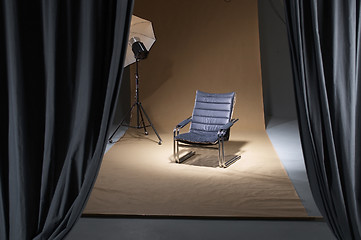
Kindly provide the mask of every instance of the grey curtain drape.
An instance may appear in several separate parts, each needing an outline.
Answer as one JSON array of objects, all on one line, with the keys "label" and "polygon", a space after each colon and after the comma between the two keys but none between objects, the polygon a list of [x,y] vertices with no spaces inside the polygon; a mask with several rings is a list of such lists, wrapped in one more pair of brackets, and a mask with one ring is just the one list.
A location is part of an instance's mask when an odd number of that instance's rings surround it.
[{"label": "grey curtain drape", "polygon": [[67,0],[41,1],[1,0],[0,5],[0,169],[0,239],[60,239],[64,238],[81,214],[96,178],[105,148],[108,131],[120,83],[133,4],[133,0],[81,0],[77,1]]},{"label": "grey curtain drape", "polygon": [[361,86],[360,43],[361,9],[359,0],[290,0],[285,2],[292,63],[301,139],[309,181],[317,205],[338,239],[361,239],[361,180],[360,176],[361,144]]}]

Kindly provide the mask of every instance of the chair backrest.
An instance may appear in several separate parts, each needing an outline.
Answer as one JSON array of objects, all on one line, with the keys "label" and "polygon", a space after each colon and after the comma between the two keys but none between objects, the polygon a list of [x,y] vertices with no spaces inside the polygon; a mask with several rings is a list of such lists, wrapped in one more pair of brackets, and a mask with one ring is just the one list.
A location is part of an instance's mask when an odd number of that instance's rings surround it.
[{"label": "chair backrest", "polygon": [[235,94],[234,92],[228,93],[220,93],[222,94],[214,93],[208,93],[197,90],[194,108],[192,116],[192,122],[190,128],[190,132],[202,132],[209,133],[218,131],[220,127],[229,122],[232,116]]}]

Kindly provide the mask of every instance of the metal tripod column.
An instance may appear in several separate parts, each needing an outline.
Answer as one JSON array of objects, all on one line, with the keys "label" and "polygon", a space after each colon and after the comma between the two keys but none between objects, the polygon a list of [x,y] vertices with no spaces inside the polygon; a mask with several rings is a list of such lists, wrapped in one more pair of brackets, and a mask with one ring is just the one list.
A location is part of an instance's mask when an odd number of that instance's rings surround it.
[{"label": "metal tripod column", "polygon": [[[138,63],[141,59],[136,59],[136,75],[135,73],[136,81],[136,89],[135,102],[126,114],[109,139],[109,142],[112,143],[114,142],[112,138],[114,137],[115,133],[119,130],[120,126],[126,126],[133,127],[138,129],[143,128],[144,130],[144,134],[148,136],[148,133],[146,127],[151,126],[153,130],[157,136],[159,141],[158,144],[160,145],[162,144],[162,140],[152,123],[146,112],[143,107],[140,101],[139,94],[139,78],[138,67]],[[134,108],[135,106],[136,108],[137,113],[136,126],[124,125],[123,124],[124,121],[126,117],[129,113],[131,113]],[[149,125],[146,125],[144,121],[143,114],[143,112],[149,123]]]},{"label": "metal tripod column", "polygon": [[[139,120],[140,120],[139,117],[141,118],[141,122],[144,129],[145,136],[146,135],[148,135],[148,133],[146,129],[146,127],[151,126],[153,130],[157,136],[159,141],[158,144],[160,145],[162,144],[162,140],[156,130],[146,112],[141,103],[139,99],[139,75],[138,68],[139,70],[138,64],[140,60],[138,59],[136,59],[136,95],[137,113],[137,127],[138,129],[142,127],[141,126]],[[143,112],[149,123],[150,124],[146,126],[144,121],[143,114]]]}]

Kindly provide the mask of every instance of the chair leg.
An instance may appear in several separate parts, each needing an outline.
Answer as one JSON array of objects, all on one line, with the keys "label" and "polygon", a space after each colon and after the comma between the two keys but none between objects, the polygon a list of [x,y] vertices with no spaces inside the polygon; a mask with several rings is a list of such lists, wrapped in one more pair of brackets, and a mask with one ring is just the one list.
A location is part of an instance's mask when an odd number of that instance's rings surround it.
[{"label": "chair leg", "polygon": [[179,163],[179,148],[178,143],[175,138],[176,137],[178,132],[176,131],[178,130],[174,129],[173,134],[174,135],[173,138],[173,156],[176,163]]},{"label": "chair leg", "polygon": [[188,159],[189,158],[195,155],[195,151],[191,151],[184,155],[185,156],[179,157],[179,146],[178,141],[174,138],[177,136],[178,132],[179,131],[174,130],[173,147],[173,156],[176,163],[181,163]]},{"label": "chair leg", "polygon": [[224,167],[224,160],[225,162],[224,155],[224,144],[223,137],[220,137],[218,140],[218,155],[219,167]]},{"label": "chair leg", "polygon": [[195,155],[195,151],[191,151],[187,153],[186,154],[179,158],[178,163],[181,163]]},{"label": "chair leg", "polygon": [[227,161],[225,161],[224,150],[224,141],[223,137],[220,137],[218,140],[218,153],[219,167],[226,168],[235,162],[239,159],[242,157],[240,155],[236,155]]}]

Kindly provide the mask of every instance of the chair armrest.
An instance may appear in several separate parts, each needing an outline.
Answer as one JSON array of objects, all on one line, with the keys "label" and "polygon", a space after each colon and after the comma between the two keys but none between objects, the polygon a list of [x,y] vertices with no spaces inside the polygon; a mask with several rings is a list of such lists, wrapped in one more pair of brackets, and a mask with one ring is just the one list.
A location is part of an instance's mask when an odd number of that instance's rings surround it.
[{"label": "chair armrest", "polygon": [[239,120],[240,119],[232,119],[231,121],[221,127],[220,130],[226,130],[233,126],[233,124]]},{"label": "chair armrest", "polygon": [[218,136],[221,137],[225,135],[227,130],[231,127],[232,127],[234,123],[235,123],[240,119],[231,119],[231,121],[221,127],[218,132]]},{"label": "chair armrest", "polygon": [[176,126],[177,129],[180,129],[187,125],[190,121],[191,123],[192,118],[190,117],[184,120],[178,124]]}]

